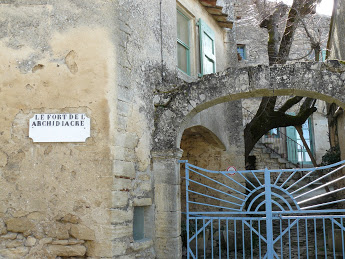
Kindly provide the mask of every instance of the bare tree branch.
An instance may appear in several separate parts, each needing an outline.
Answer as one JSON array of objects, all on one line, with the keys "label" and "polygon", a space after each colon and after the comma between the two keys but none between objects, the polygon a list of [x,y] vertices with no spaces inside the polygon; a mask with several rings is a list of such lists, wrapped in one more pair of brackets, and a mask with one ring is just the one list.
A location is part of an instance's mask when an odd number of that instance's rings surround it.
[{"label": "bare tree branch", "polygon": [[284,113],[293,106],[298,103],[304,98],[300,96],[295,96],[295,97],[288,99],[281,107],[278,111]]}]

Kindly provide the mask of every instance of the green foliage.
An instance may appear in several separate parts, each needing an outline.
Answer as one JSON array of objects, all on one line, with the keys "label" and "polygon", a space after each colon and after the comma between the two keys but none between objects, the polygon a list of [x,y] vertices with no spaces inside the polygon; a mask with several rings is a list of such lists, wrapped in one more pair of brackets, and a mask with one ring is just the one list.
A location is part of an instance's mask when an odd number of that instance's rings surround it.
[{"label": "green foliage", "polygon": [[328,165],[341,161],[340,153],[340,149],[339,145],[337,145],[335,146],[330,148],[325,154],[322,158],[322,165]]}]

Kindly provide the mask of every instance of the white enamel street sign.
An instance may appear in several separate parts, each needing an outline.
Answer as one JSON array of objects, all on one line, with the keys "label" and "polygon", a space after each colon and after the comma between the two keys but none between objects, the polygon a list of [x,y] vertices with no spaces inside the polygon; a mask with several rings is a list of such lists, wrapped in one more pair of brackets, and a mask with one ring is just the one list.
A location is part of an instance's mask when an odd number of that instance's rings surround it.
[{"label": "white enamel street sign", "polygon": [[33,118],[31,118],[29,124],[29,137],[33,139],[33,142],[85,142],[88,137],[90,137],[90,119],[84,114],[35,114]]}]

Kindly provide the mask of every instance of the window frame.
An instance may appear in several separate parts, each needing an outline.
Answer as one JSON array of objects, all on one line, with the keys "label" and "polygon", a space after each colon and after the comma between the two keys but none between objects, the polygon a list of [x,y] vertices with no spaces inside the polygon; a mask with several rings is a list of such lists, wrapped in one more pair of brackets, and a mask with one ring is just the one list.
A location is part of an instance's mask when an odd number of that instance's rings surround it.
[{"label": "window frame", "polygon": [[[237,44],[237,53],[241,56],[242,60],[241,61],[247,60],[247,56],[246,45],[244,44]],[[238,48],[243,49],[243,56],[240,54],[238,50],[240,49]]]},{"label": "window frame", "polygon": [[[192,34],[193,32],[192,27],[193,21],[193,17],[191,16],[179,6],[177,6],[176,10],[176,14],[178,13],[184,17],[188,22],[188,43],[183,42],[182,40],[178,38],[178,34],[176,38],[177,40],[177,49],[179,44],[186,49],[187,71],[182,70],[178,65],[178,53],[177,56],[177,69],[183,73],[189,76],[191,76],[191,59],[192,43],[192,39],[193,35]],[[176,22],[176,27],[177,25],[177,20]]]}]

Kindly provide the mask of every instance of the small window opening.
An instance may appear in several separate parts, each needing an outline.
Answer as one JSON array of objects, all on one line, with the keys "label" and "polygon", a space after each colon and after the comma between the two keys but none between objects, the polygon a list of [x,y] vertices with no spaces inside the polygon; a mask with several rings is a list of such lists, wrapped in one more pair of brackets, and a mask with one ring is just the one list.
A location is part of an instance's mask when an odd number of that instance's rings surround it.
[{"label": "small window opening", "polygon": [[238,44],[237,47],[237,51],[238,61],[245,60],[246,60],[246,54],[245,45],[242,44]]},{"label": "small window opening", "polygon": [[141,240],[145,238],[145,226],[144,207],[142,206],[137,206],[139,207],[134,207],[133,224],[133,238],[136,242],[136,240]]}]

